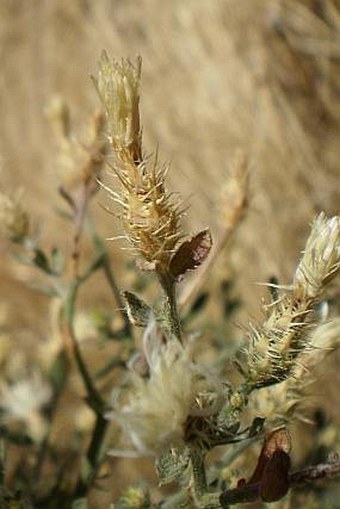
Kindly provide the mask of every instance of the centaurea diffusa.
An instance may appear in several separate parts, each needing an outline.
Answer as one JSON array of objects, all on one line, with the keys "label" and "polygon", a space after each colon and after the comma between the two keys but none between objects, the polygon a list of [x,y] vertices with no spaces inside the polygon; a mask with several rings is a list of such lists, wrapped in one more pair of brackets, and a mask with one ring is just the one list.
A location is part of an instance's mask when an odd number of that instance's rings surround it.
[{"label": "centaurea diffusa", "polygon": [[[255,437],[260,434],[266,419],[270,425],[282,422],[282,412],[288,416],[295,411],[299,397],[298,390],[290,391],[290,381],[304,376],[300,361],[302,354],[311,354],[310,335],[318,320],[316,305],[321,297],[323,286],[333,278],[339,269],[339,218],[327,219],[322,213],[316,221],[292,284],[289,288],[278,287],[271,304],[265,307],[266,317],[263,325],[251,328],[248,338],[247,355],[237,364],[245,380],[236,389],[217,375],[209,375],[204,367],[194,362],[185,336],[182,331],[176,300],[176,284],[185,274],[201,265],[209,254],[212,244],[210,232],[206,229],[181,242],[183,235],[181,228],[181,206],[166,189],[165,180],[168,167],[159,166],[157,159],[145,158],[142,151],[142,133],[139,115],[139,97],[141,61],[134,65],[127,59],[118,64],[104,53],[99,64],[99,75],[94,81],[106,113],[109,131],[108,137],[114,157],[111,167],[120,187],[115,190],[103,185],[120,208],[125,237],[133,251],[142,258],[140,269],[154,271],[162,287],[163,299],[152,308],[137,296],[128,291],[123,293],[127,315],[134,326],[144,328],[142,362],[135,365],[136,369],[146,368],[143,373],[131,370],[123,387],[114,391],[113,410],[106,416],[119,424],[123,431],[127,450],[113,449],[110,454],[127,456],[142,455],[155,456],[160,482],[165,483],[181,478],[187,468],[191,466],[190,497],[197,503],[197,507],[220,507],[218,494],[210,494],[206,480],[204,462],[205,454],[213,447]],[[266,416],[254,399],[255,390],[266,388],[269,398],[271,390],[267,388],[276,384],[283,389],[270,400],[273,404]],[[240,215],[246,203],[246,176],[244,168],[235,183],[241,185],[239,200],[233,207]],[[245,410],[252,397],[256,416],[244,428]],[[287,404],[281,403],[289,395]]]},{"label": "centaurea diffusa", "polygon": [[104,51],[100,61],[98,77],[94,81],[106,113],[109,130],[109,139],[116,158],[111,167],[120,184],[120,188],[117,192],[105,186],[111,196],[121,207],[122,211],[120,216],[122,221],[126,238],[132,248],[146,263],[143,267],[163,274],[167,273],[171,257],[176,245],[183,235],[180,227],[181,213],[181,204],[174,201],[173,195],[166,190],[165,181],[168,167],[158,164],[157,156],[153,158],[144,158],[142,152],[142,142],[139,111],[139,98],[141,63],[141,59],[137,58],[136,66],[128,60],[124,60],[120,63],[110,59]]}]

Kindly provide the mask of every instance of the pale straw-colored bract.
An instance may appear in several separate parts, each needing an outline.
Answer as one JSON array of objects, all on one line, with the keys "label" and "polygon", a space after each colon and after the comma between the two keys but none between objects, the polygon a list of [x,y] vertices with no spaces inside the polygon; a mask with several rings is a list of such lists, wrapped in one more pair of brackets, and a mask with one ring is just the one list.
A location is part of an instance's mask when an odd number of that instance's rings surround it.
[{"label": "pale straw-colored bract", "polygon": [[132,151],[134,161],[141,161],[141,134],[139,110],[139,95],[141,68],[141,58],[137,57],[135,66],[128,60],[122,59],[121,64],[110,58],[104,50],[98,65],[99,69],[97,78],[93,79],[101,100],[106,112],[111,141],[113,146],[118,152],[122,150]]},{"label": "pale straw-colored bract", "polygon": [[22,204],[23,198],[22,190],[17,190],[19,191],[12,196],[10,196],[0,192],[0,235],[2,235],[10,240],[17,242],[21,242],[29,232],[29,218],[27,213],[24,209]]},{"label": "pale straw-colored bract", "polygon": [[332,279],[340,269],[340,216],[335,216],[329,219],[324,215],[323,211],[315,220],[301,260],[296,271],[293,284],[296,290],[300,290],[303,295],[308,298],[315,298],[322,289],[322,287]]}]

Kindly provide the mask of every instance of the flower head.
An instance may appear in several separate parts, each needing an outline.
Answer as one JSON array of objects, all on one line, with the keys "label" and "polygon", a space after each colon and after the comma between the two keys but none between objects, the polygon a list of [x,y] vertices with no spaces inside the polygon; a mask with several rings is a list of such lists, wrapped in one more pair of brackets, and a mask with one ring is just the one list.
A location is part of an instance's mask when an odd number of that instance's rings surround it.
[{"label": "flower head", "polygon": [[317,325],[319,320],[318,315],[315,311],[315,305],[320,298],[325,285],[334,278],[340,268],[340,217],[336,216],[330,219],[326,218],[325,214],[321,213],[314,222],[311,233],[307,241],[303,256],[296,270],[290,292],[281,294],[278,299],[266,308],[267,319],[262,325],[251,330],[246,362],[248,366],[248,380],[250,385],[255,388],[267,386],[284,380],[290,376],[297,367],[297,356],[314,348],[311,342],[311,332]]},{"label": "flower head", "polygon": [[[139,454],[146,455],[158,455],[170,448],[183,445],[187,438],[187,427],[190,420],[197,418],[201,420],[217,414],[220,407],[218,401],[218,387],[192,362],[189,350],[181,345],[178,341],[172,340],[165,344],[155,344],[153,350],[147,358],[150,372],[147,379],[134,374],[131,381],[131,390],[125,403],[118,409],[108,414],[108,418],[112,419],[119,423],[124,431],[127,441],[132,444]],[[213,399],[209,398],[208,395],[214,394]],[[201,435],[205,434],[201,429]]]},{"label": "flower head", "polygon": [[336,275],[340,268],[340,216],[335,216],[328,219],[323,212],[315,219],[301,260],[296,271],[293,284],[296,291],[300,291],[305,297],[316,298],[325,285]]},{"label": "flower head", "polygon": [[2,383],[0,387],[0,398],[1,420],[5,423],[22,423],[26,425],[30,434],[36,439],[41,438],[44,424],[40,411],[44,405],[48,403],[52,395],[51,387],[47,383],[43,381],[41,377],[38,373],[34,373],[31,377],[24,378],[13,383]]},{"label": "flower head", "polygon": [[49,103],[46,113],[54,129],[55,138],[58,145],[57,167],[61,184],[66,189],[73,189],[94,180],[100,173],[104,162],[107,146],[104,134],[105,121],[103,112],[99,111],[94,111],[85,125],[80,141],[71,128],[70,115],[69,107],[61,97],[56,96]]},{"label": "flower head", "polygon": [[140,126],[139,105],[139,94],[141,70],[141,59],[139,58],[134,66],[129,60],[124,60],[120,63],[113,60],[104,52],[100,61],[98,76],[94,81],[107,116],[109,131],[109,137],[116,156],[114,163],[111,167],[121,187],[117,191],[105,186],[109,194],[122,209],[121,217],[127,240],[137,254],[141,255],[145,263],[143,267],[149,270],[155,270],[163,274],[167,272],[170,260],[177,243],[183,236],[180,225],[182,212],[180,203],[176,204],[173,195],[166,190],[165,181],[168,168],[159,166],[156,155],[154,161],[143,158],[142,149],[142,135]]},{"label": "flower head", "polygon": [[110,414],[112,418],[121,424],[129,440],[137,450],[143,454],[155,454],[170,446],[176,446],[184,439],[184,425],[195,400],[195,383],[196,375],[188,355],[188,351],[182,348],[178,342],[173,341],[167,344],[153,357],[153,361],[150,367],[150,377],[146,379],[135,376],[132,382],[132,390],[127,403],[119,411]]},{"label": "flower head", "polygon": [[122,60],[120,64],[114,60],[110,59],[106,52],[104,51],[98,65],[99,67],[98,78],[93,80],[105,109],[109,126],[111,143],[118,154],[124,157],[124,153],[128,153],[134,162],[138,164],[142,160],[141,147],[141,133],[139,111],[139,96],[141,69],[141,58],[138,57],[134,66],[129,60]]},{"label": "flower head", "polygon": [[24,209],[22,203],[22,192],[20,191],[11,197],[0,192],[0,234],[15,242],[21,242],[27,235],[29,231],[29,219],[28,215]]}]

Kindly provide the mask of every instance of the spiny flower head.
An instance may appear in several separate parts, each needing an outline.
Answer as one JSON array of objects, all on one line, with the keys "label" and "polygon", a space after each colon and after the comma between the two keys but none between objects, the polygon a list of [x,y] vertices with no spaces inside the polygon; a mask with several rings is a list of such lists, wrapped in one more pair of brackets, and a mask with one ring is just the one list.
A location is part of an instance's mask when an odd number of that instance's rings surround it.
[{"label": "spiny flower head", "polygon": [[248,379],[249,387],[256,388],[267,386],[284,380],[291,375],[296,365],[296,357],[302,353],[312,349],[310,338],[311,332],[318,323],[318,316],[315,310],[315,306],[322,294],[325,285],[340,271],[340,217],[336,216],[330,219],[326,218],[325,214],[321,213],[314,222],[310,236],[307,241],[303,256],[297,268],[290,291],[284,293],[274,302],[266,308],[267,319],[260,327],[253,327],[249,335],[250,339],[247,351]]},{"label": "spiny flower head", "polygon": [[0,234],[12,241],[17,242],[22,242],[29,232],[29,218],[27,213],[24,209],[22,203],[22,192],[18,191],[15,195],[11,196],[4,194],[0,192]]},{"label": "spiny flower head", "polygon": [[148,269],[166,271],[175,247],[178,242],[183,236],[180,225],[182,212],[180,203],[174,203],[171,194],[166,191],[165,184],[166,168],[159,168],[156,159],[150,168],[145,162],[138,167],[132,166],[126,167],[118,173],[122,184],[119,196],[114,193],[114,198],[122,205],[123,209],[121,216],[127,240],[133,248],[136,253],[149,263]]},{"label": "spiny flower head", "polygon": [[296,271],[293,283],[295,292],[299,293],[308,298],[316,298],[325,285],[340,271],[340,216],[335,216],[329,219],[322,212],[315,220],[302,257]]},{"label": "spiny flower head", "polygon": [[111,167],[120,184],[120,189],[115,191],[104,185],[110,195],[122,208],[121,218],[124,226],[126,238],[136,253],[140,255],[148,263],[143,267],[166,274],[175,246],[182,236],[180,225],[181,217],[181,205],[176,203],[171,193],[167,192],[165,182],[168,167],[160,167],[156,155],[153,161],[149,158],[143,160],[141,141],[141,133],[139,113],[139,95],[141,68],[141,59],[134,65],[128,60],[123,60],[120,64],[112,60],[104,52],[99,64],[98,78],[94,81],[108,118],[109,136],[116,158]]}]

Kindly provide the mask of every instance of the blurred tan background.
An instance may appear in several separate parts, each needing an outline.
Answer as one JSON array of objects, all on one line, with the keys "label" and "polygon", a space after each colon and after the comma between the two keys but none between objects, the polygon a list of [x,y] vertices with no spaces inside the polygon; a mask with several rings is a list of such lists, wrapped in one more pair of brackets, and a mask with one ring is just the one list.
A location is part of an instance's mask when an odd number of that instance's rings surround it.
[{"label": "blurred tan background", "polygon": [[[96,72],[96,63],[104,47],[114,58],[143,56],[143,65],[141,106],[145,151],[150,154],[158,145],[161,159],[171,162],[170,186],[191,202],[187,223],[195,229],[209,226],[217,237],[223,227],[221,193],[236,151],[242,149],[249,161],[250,191],[249,208],[245,219],[234,237],[230,252],[219,263],[218,271],[233,270],[238,295],[245,304],[243,318],[257,313],[263,289],[253,284],[276,274],[283,283],[288,283],[309,230],[309,224],[316,213],[323,210],[330,215],[339,213],[340,193],[340,2],[336,0],[47,0],[0,0],[0,43],[1,61],[0,84],[0,185],[2,190],[24,187],[26,203],[41,237],[47,245],[64,244],[63,223],[54,212],[60,201],[57,195],[56,150],[51,129],[45,115],[46,106],[55,94],[62,95],[70,105],[75,133],[81,131],[88,115],[100,104],[89,76]],[[29,276],[8,257],[9,245],[0,243],[0,306],[6,310],[15,329],[17,341],[43,340],[47,325],[47,300],[43,297],[32,298],[24,283]],[[100,195],[93,205],[102,233],[109,237],[116,233],[117,225],[99,206],[106,196]],[[119,244],[114,243],[111,252],[118,265],[121,254]],[[95,288],[97,306],[109,298]],[[119,274],[118,283],[124,287],[124,276]]]}]

